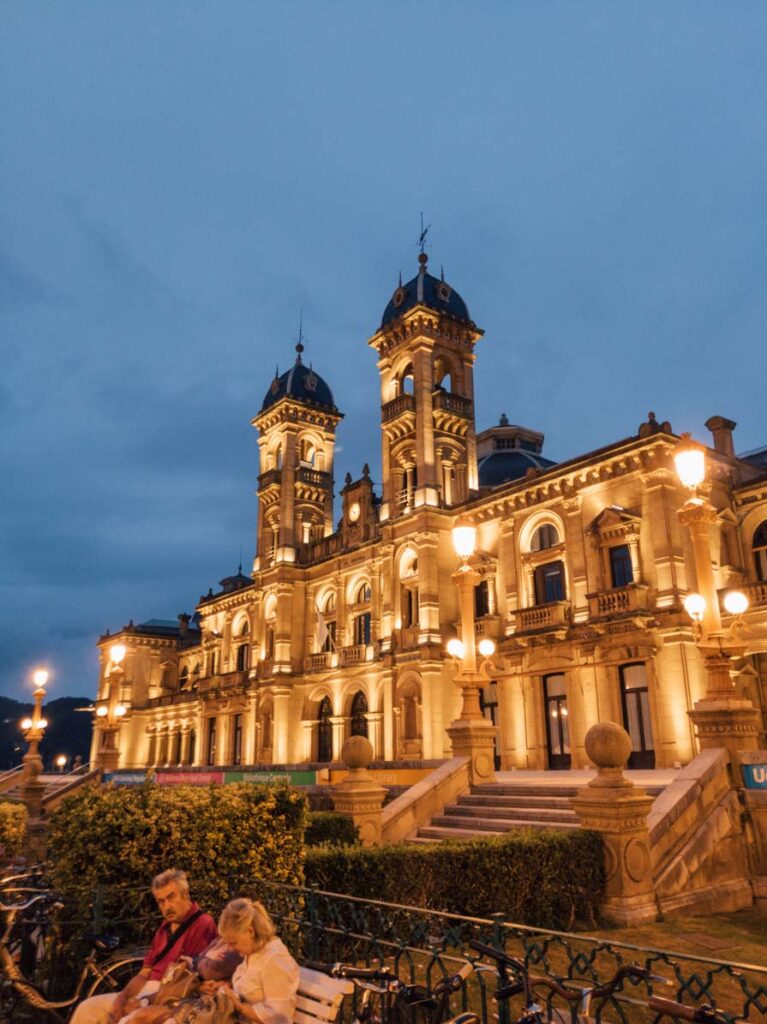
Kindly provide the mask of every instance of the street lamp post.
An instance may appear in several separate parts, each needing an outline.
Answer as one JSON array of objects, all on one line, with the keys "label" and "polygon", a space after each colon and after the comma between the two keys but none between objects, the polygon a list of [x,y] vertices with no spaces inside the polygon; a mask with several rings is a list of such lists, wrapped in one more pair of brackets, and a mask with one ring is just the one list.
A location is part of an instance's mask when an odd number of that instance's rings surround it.
[{"label": "street lamp post", "polygon": [[36,818],[40,816],[45,785],[40,781],[43,765],[39,747],[48,723],[42,714],[42,705],[46,694],[45,687],[48,677],[47,671],[40,669],[34,672],[34,708],[31,717],[24,719],[21,724],[28,747],[23,759],[25,768],[24,781],[22,787],[22,798],[27,808],[30,818]]},{"label": "street lamp post", "polygon": [[732,753],[758,749],[759,716],[751,701],[736,694],[730,672],[732,659],[745,654],[745,646],[740,639],[739,618],[749,607],[746,595],[738,591],[730,591],[725,597],[725,608],[736,618],[728,629],[723,628],[710,551],[709,529],[716,521],[716,510],[700,492],[705,476],[705,449],[690,438],[689,434],[683,434],[675,453],[675,463],[678,476],[691,495],[678,511],[679,522],[690,531],[697,584],[699,593],[689,594],[685,600],[685,608],[695,624],[697,644],[703,658],[706,675],[706,691],[704,697],[695,703],[690,715],[696,728],[701,749],[725,747]]},{"label": "street lamp post", "polygon": [[119,699],[123,673],[122,663],[127,650],[123,644],[115,643],[110,649],[110,664],[108,674],[108,701],[100,704],[96,708],[96,728],[99,734],[99,741],[97,747],[97,762],[104,771],[115,771],[119,765],[119,733],[121,722],[126,713],[126,708]]},{"label": "street lamp post", "polygon": [[[458,592],[461,621],[461,639],[453,638],[447,644],[447,652],[456,659],[459,666],[454,679],[461,689],[462,706],[459,718],[446,729],[451,741],[453,756],[469,758],[469,784],[494,781],[494,753],[495,727],[483,716],[479,701],[480,689],[486,677],[477,667],[477,648],[475,634],[475,589],[482,577],[470,563],[476,544],[476,527],[468,525],[456,525],[452,531],[454,547],[461,560],[461,564],[453,576]],[[480,641],[479,652],[486,660],[494,653],[495,645],[488,637]]]}]

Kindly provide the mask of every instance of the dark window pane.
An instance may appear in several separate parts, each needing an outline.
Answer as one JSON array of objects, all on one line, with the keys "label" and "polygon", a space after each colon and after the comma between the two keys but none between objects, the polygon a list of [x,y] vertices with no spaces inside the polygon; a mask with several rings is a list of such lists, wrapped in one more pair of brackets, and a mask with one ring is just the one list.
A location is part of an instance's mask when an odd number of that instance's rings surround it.
[{"label": "dark window pane", "polygon": [[626,545],[619,545],[610,548],[609,550],[611,577],[613,587],[621,587],[629,585],[633,582],[633,571],[632,567],[629,547]]},{"label": "dark window pane", "polygon": [[535,595],[537,604],[545,604],[565,599],[564,568],[562,561],[550,563],[537,567],[535,571]]},{"label": "dark window pane", "polygon": [[475,588],[475,617],[481,617],[489,614],[489,590],[488,581],[484,580]]}]

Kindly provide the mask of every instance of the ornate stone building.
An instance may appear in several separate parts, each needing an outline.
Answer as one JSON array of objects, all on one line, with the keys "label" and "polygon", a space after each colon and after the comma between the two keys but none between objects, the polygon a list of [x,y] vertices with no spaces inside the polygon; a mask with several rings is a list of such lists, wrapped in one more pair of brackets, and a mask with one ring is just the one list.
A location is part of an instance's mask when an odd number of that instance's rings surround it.
[{"label": "ornate stone building", "polygon": [[[476,434],[473,379],[476,347],[483,337],[458,292],[429,273],[423,254],[416,278],[396,289],[370,342],[380,375],[382,494],[375,494],[367,466],[358,480],[347,478],[340,492],[341,521],[334,523],[334,445],[342,417],[328,383],[298,355],[292,368],[272,381],[253,423],[259,437],[257,552],[251,576],[231,576],[200,600],[194,617],[132,625],[100,639],[101,665],[93,754],[108,767],[324,764],[337,760],[345,737],[365,732],[380,760],[429,760],[450,755],[446,726],[459,715],[460,697],[445,644],[459,629],[451,529],[460,516],[478,528],[476,633],[494,638],[499,649],[483,697],[484,712],[496,725],[496,761],[503,769],[584,767],[584,735],[599,719],[623,723],[633,739],[633,766],[670,766],[693,758],[697,742],[688,712],[706,689],[702,658],[682,599],[696,585],[690,541],[676,517],[686,495],[673,469],[672,454],[678,438],[651,414],[638,433],[558,464],[542,456],[543,434],[507,422]],[[745,589],[751,601],[746,620],[767,629],[767,460],[764,451],[735,457],[730,419],[709,418],[708,485],[718,519],[710,531],[710,549],[718,587]],[[736,680],[765,718],[767,655],[748,653],[734,664]]]}]

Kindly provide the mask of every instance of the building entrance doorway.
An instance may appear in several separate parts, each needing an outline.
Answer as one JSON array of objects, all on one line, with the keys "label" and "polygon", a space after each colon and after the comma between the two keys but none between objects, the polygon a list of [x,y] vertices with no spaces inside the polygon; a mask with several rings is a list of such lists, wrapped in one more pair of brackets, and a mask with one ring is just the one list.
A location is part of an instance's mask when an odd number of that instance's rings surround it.
[{"label": "building entrance doorway", "polygon": [[331,703],[328,697],[324,697],[319,706],[318,719],[318,729],[317,734],[318,738],[317,761],[321,763],[328,763],[332,761],[332,724],[331,720],[332,712],[332,708]]},{"label": "building entrance doorway", "polygon": [[631,738],[632,750],[627,767],[633,769],[651,769],[655,767],[655,753],[645,664],[638,663],[620,666],[621,691],[624,726]]},{"label": "building entrance doorway", "polygon": [[564,674],[558,673],[544,677],[544,706],[545,710],[548,763],[549,770],[568,770],[571,766],[571,760],[567,698]]}]

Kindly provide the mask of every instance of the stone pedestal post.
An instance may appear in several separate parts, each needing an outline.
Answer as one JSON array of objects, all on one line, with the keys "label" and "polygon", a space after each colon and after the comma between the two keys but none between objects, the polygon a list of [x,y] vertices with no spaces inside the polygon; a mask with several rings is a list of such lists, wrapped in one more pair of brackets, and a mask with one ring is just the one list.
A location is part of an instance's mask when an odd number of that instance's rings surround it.
[{"label": "stone pedestal post", "polygon": [[571,804],[578,817],[581,827],[598,831],[603,834],[606,877],[605,896],[601,909],[605,917],[619,925],[634,924],[654,919],[657,911],[652,874],[652,862],[647,817],[654,799],[626,778],[623,771],[631,751],[630,737],[624,729],[612,722],[602,722],[591,727],[585,737],[586,754],[597,769],[597,776],[572,799]]},{"label": "stone pedestal post", "polygon": [[362,845],[367,847],[380,845],[382,829],[381,822],[381,813],[386,789],[378,785],[367,770],[373,759],[373,747],[369,740],[362,736],[351,736],[345,742],[341,752],[341,756],[349,771],[342,782],[334,787],[332,797],[335,810],[351,816],[358,830]]}]

